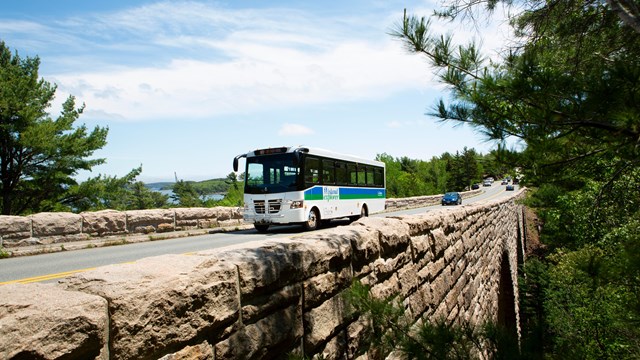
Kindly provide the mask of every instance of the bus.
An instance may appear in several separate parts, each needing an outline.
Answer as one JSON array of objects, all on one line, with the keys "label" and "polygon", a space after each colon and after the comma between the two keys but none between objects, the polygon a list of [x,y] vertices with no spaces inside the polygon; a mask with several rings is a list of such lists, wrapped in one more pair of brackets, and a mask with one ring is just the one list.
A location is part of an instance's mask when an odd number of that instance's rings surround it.
[{"label": "bus", "polygon": [[244,221],[252,223],[258,232],[266,232],[271,225],[280,224],[301,224],[305,230],[314,230],[331,219],[346,218],[353,220],[383,211],[385,207],[386,192],[385,163],[377,161],[368,160],[349,155],[344,155],[321,149],[299,146],[260,149],[236,156],[233,162],[233,171],[238,172],[239,159],[246,158],[244,182]]}]

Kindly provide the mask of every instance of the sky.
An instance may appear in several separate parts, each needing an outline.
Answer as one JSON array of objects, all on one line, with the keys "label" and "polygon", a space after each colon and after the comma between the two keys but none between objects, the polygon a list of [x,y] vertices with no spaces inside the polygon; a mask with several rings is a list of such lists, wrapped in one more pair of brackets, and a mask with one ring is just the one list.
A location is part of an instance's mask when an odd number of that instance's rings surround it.
[{"label": "sky", "polygon": [[[23,0],[0,2],[0,40],[22,57],[40,57],[40,77],[57,85],[56,98],[50,109],[51,117],[59,116],[62,102],[71,95],[86,108],[76,124],[109,128],[106,146],[94,152],[93,157],[106,159],[106,163],[76,175],[79,182],[99,175],[122,177],[141,164],[142,172],[138,179],[147,183],[177,179],[197,181],[227,176],[232,170],[233,157],[259,148],[304,145],[372,159],[378,154],[427,160],[446,152],[454,153],[466,147],[486,154],[496,146],[468,127],[439,122],[426,114],[439,99],[451,96],[438,81],[425,58],[407,53],[400,42],[388,34],[402,18],[403,11],[425,17],[441,7],[440,1],[353,0],[304,1],[159,1]],[[473,27],[468,24],[435,22],[435,31],[452,34],[461,44],[473,39],[481,42],[484,53],[493,58],[510,33],[498,15],[494,21]]]}]

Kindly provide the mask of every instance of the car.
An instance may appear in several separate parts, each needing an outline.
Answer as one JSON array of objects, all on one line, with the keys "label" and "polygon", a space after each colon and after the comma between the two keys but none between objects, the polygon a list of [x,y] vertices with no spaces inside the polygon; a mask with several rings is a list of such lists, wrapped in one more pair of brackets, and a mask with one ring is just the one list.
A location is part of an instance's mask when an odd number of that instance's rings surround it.
[{"label": "car", "polygon": [[514,185],[510,184],[506,186],[506,191],[514,191]]},{"label": "car", "polygon": [[486,180],[483,182],[483,186],[485,187],[490,186],[488,187],[492,186],[492,184],[490,180]]},{"label": "car", "polygon": [[462,199],[461,195],[457,192],[446,192],[442,198],[442,206],[447,205],[458,205],[462,204]]},{"label": "car", "polygon": [[508,182],[506,179],[502,181],[501,184],[502,185],[507,185],[508,183]]},{"label": "car", "polygon": [[479,189],[480,185],[479,187],[479,184],[475,183],[476,184],[472,184],[471,189],[474,190]]}]

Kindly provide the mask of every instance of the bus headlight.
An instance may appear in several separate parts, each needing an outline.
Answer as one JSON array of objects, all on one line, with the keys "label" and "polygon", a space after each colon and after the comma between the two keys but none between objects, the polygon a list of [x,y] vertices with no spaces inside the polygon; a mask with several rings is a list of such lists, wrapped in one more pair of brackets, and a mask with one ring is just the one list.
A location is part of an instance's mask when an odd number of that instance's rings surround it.
[{"label": "bus headlight", "polygon": [[290,207],[291,209],[295,209],[302,208],[303,206],[304,201],[303,200],[299,200],[297,201],[292,201]]}]

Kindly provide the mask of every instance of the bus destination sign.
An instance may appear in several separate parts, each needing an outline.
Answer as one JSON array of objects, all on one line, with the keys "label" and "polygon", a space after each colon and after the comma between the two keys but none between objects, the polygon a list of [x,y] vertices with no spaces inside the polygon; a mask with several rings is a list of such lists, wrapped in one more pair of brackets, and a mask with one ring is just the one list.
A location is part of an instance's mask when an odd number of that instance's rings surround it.
[{"label": "bus destination sign", "polygon": [[281,147],[277,148],[272,148],[255,150],[254,152],[256,156],[258,156],[274,154],[286,153],[288,149],[287,147]]}]

